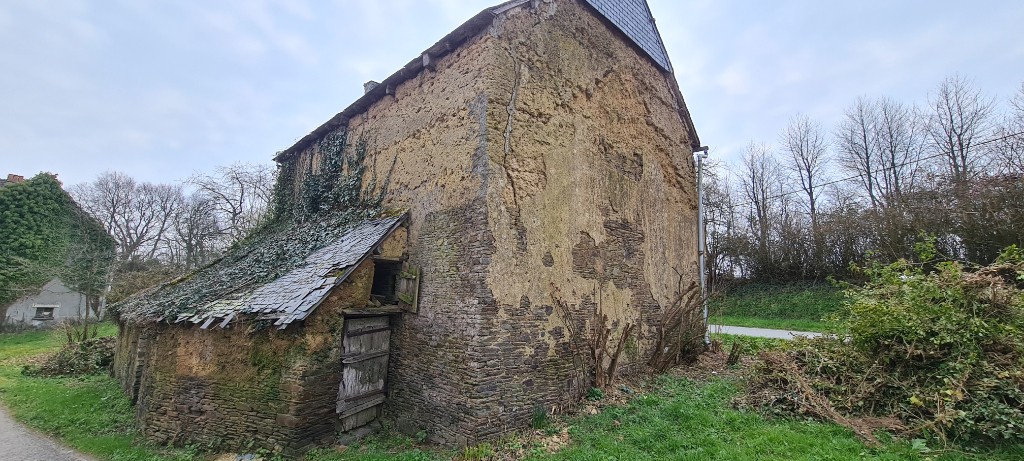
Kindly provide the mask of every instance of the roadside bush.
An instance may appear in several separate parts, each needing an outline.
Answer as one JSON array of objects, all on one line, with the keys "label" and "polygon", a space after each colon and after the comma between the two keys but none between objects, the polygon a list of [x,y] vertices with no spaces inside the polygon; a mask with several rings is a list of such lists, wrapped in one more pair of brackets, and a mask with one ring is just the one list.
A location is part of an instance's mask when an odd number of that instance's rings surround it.
[{"label": "roadside bush", "polygon": [[48,377],[85,375],[105,372],[112,362],[116,341],[116,337],[101,337],[65,344],[60,350],[44,359],[41,363],[26,365],[23,370],[23,374],[34,376],[44,376]]},{"label": "roadside bush", "polygon": [[862,287],[848,289],[846,311],[840,319],[840,333],[803,341],[786,351],[763,354],[750,383],[749,393],[739,402],[789,414],[801,414],[830,419],[853,428],[870,441],[872,429],[887,428],[936,437],[944,441],[991,441],[1024,442],[1024,253],[1011,246],[991,265],[971,271],[954,262],[917,265],[903,261],[867,269],[868,282]]}]

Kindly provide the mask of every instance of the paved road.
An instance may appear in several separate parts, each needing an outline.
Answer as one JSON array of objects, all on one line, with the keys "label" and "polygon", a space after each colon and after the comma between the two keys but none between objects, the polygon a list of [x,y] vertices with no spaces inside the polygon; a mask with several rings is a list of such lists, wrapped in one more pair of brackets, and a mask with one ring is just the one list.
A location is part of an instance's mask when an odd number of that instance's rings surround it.
[{"label": "paved road", "polygon": [[93,461],[88,458],[58,444],[46,437],[33,431],[14,421],[4,408],[0,407],[0,460],[7,461]]},{"label": "paved road", "polygon": [[817,337],[822,333],[770,329],[730,326],[714,325],[710,325],[711,333],[721,333],[735,335],[783,339],[792,339],[795,336]]}]

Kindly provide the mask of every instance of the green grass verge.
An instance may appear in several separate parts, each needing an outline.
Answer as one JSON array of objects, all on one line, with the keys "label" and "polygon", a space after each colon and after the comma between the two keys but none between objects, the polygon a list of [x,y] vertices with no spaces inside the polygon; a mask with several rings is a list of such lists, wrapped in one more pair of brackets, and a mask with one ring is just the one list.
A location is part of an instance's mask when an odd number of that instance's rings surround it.
[{"label": "green grass verge", "polygon": [[[190,461],[199,458],[193,450],[156,448],[143,443],[137,438],[133,420],[134,410],[114,380],[107,375],[99,375],[71,378],[47,378],[26,376],[21,373],[24,358],[54,351],[65,341],[60,331],[30,331],[11,334],[0,334],[0,400],[14,418],[27,425],[57,438],[70,447],[103,460],[128,461]],[[100,327],[100,336],[116,335],[116,327],[106,323]]]},{"label": "green grass verge", "polygon": [[763,350],[770,349],[776,349],[785,347],[791,340],[772,338],[752,337],[748,336],[712,333],[711,340],[718,340],[722,342],[722,350],[728,352],[731,348],[733,343],[740,343],[741,349],[743,355],[755,355]]},{"label": "green grass verge", "polygon": [[[732,409],[730,401],[739,391],[739,383],[725,378],[703,383],[664,376],[656,379],[652,392],[638,395],[624,406],[607,408],[595,416],[573,418],[568,423],[569,444],[554,454],[544,452],[539,446],[525,446],[523,440],[512,436],[492,446],[487,444],[456,451],[420,447],[406,436],[378,435],[342,452],[332,449],[315,450],[306,457],[307,461],[351,461],[394,460],[420,461],[453,459],[486,459],[500,448],[519,445],[529,460],[653,459],[694,460],[717,459],[742,460],[927,460],[1024,460],[1024,447],[1012,447],[986,453],[930,452],[904,441],[888,441],[880,448],[866,448],[850,431],[834,425],[804,420],[768,419],[756,413]],[[62,342],[58,333],[32,332],[0,336],[0,399],[20,421],[55,436],[72,447],[105,461],[188,461],[205,459],[193,450],[156,448],[138,441],[132,422],[133,409],[114,381],[105,375],[77,378],[35,378],[22,375],[18,359],[55,349]],[[716,335],[727,346],[739,340],[747,352],[778,346],[777,340]]]},{"label": "green grass verge", "polygon": [[[883,446],[876,448],[865,447],[849,430],[839,426],[801,419],[769,419],[756,413],[732,409],[730,402],[740,391],[740,384],[729,378],[700,383],[681,378],[659,377],[652,392],[638,395],[625,406],[608,408],[594,416],[576,418],[568,422],[571,442],[557,453],[547,453],[538,446],[525,447],[526,459],[535,461],[558,460],[572,461],[607,460],[865,460],[925,460],[944,461],[991,460],[1004,461],[1024,459],[1024,447],[1013,447],[982,453],[964,453],[948,451],[930,451],[922,445],[883,437]],[[340,453],[334,450],[315,450],[307,459],[311,461],[340,461],[397,460],[488,459],[503,446],[516,445],[515,439],[466,448],[460,451],[432,451],[418,448],[406,437],[378,436]],[[759,347],[774,347],[775,343],[755,341],[724,335],[723,340],[736,340]]]},{"label": "green grass verge", "polygon": [[729,288],[723,295],[711,299],[709,306],[712,324],[807,331],[823,331],[828,325],[823,319],[830,314],[842,308],[843,296],[842,291],[827,283],[799,283],[780,285],[774,285],[750,283]]}]

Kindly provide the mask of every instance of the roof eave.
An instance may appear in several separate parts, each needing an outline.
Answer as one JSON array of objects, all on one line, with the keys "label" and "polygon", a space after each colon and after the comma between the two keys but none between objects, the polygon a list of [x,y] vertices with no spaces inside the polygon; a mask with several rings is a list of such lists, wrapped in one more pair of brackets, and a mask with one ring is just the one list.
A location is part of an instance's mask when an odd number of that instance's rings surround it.
[{"label": "roof eave", "polygon": [[529,3],[531,0],[512,0],[496,6],[488,8],[475,15],[448,34],[397,71],[392,74],[336,115],[288,148],[276,154],[273,159],[276,163],[284,161],[305,149],[328,133],[346,125],[352,117],[364,112],[373,104],[389,94],[393,94],[398,85],[418,75],[432,61],[451,53],[492,23],[495,17],[513,8]]}]

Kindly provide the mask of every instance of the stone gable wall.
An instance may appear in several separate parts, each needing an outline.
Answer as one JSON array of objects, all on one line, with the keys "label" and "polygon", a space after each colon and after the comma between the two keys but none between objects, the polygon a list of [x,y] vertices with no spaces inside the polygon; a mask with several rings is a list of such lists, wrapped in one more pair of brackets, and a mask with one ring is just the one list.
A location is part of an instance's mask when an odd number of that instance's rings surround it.
[{"label": "stone gable wall", "polygon": [[[653,331],[679,284],[696,278],[696,200],[688,128],[680,117],[672,81],[578,0],[555,0],[510,10],[484,31],[409,80],[348,122],[349,142],[366,142],[371,177],[391,179],[385,207],[409,210],[409,264],[422,269],[419,313],[402,315],[394,324],[386,412],[406,432],[425,431],[433,441],[448,444],[476,443],[528,425],[536,409],[558,410],[572,405],[585,390],[590,377],[582,372],[566,321],[586,330],[593,311],[608,313],[616,330],[628,322],[639,324],[639,336],[622,357],[628,369],[649,357]],[[317,368],[312,360],[288,365],[275,386],[254,380],[232,381],[223,376],[218,385],[236,382],[255,396],[278,389],[277,397],[261,399],[259,410],[242,410],[229,401],[230,415],[256,421],[270,443],[298,436],[329,393],[316,383],[337,382],[334,368]],[[184,377],[197,375],[152,359],[151,386],[143,375],[139,393],[140,408],[146,408],[157,438],[173,440],[182,430],[167,413],[200,410],[187,421],[219,438],[224,417],[203,408],[210,393],[208,382]],[[159,335],[182,335],[187,341],[157,340],[150,356],[175,355],[178,345],[196,341],[185,330],[172,326]],[[307,149],[292,160],[303,169],[318,164],[315,149]],[[254,347],[241,336],[222,336],[217,347]],[[571,307],[568,317],[560,316],[553,300],[554,292]],[[161,402],[192,401],[182,409]],[[333,354],[319,357],[334,364]]]},{"label": "stone gable wall", "polygon": [[[476,436],[487,438],[527,425],[537,407],[555,411],[572,405],[585,390],[591,376],[581,374],[577,359],[588,351],[573,345],[565,322],[573,322],[584,334],[596,325],[590,321],[595,310],[608,314],[614,332],[628,323],[638,324],[638,337],[628,345],[622,358],[624,369],[636,368],[652,355],[654,329],[680,285],[696,280],[696,194],[688,127],[681,118],[672,80],[580,1],[543,2],[537,11],[523,9],[500,20],[491,30],[495,48],[488,108],[490,182],[487,191],[487,225],[495,243],[484,282],[494,304],[477,329],[482,338],[468,354],[476,364]],[[569,315],[559,315],[553,295],[570,305]]]}]

